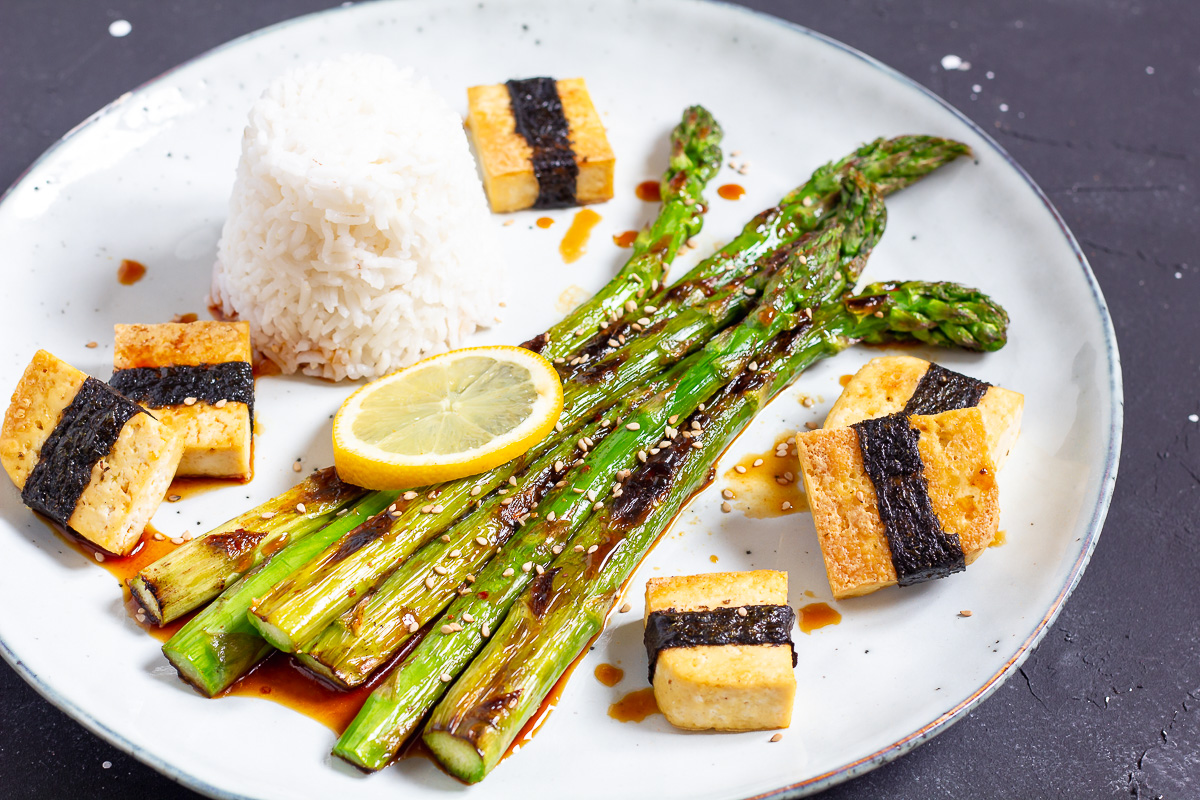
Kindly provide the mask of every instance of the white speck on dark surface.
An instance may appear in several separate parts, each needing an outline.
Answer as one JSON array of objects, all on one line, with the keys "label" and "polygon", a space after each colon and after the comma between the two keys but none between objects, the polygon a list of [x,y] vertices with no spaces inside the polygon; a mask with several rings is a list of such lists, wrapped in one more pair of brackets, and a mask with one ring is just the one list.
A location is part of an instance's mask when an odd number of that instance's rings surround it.
[{"label": "white speck on dark surface", "polygon": [[101,765],[103,769],[110,769],[112,766],[112,762],[107,760],[101,763]]},{"label": "white speck on dark surface", "polygon": [[1152,66],[1146,66],[1145,71],[1147,75],[1153,75],[1155,72],[1155,68]]},{"label": "white speck on dark surface", "polygon": [[1005,103],[1001,103],[998,108],[1002,112],[1006,112],[1009,110],[1009,106]]},{"label": "white speck on dark surface", "polygon": [[955,70],[962,71],[969,70],[971,66],[970,62],[965,61],[957,55],[953,54],[947,54],[941,58],[941,65],[944,70],[951,71]]},{"label": "white speck on dark surface", "polygon": [[1188,416],[1188,421],[1195,423],[1200,422],[1200,415],[1195,414],[1193,413]]},{"label": "white speck on dark surface", "polygon": [[110,35],[116,38],[122,38],[130,34],[132,30],[132,26],[130,22],[124,19],[120,19],[112,22],[108,27],[108,31]]}]

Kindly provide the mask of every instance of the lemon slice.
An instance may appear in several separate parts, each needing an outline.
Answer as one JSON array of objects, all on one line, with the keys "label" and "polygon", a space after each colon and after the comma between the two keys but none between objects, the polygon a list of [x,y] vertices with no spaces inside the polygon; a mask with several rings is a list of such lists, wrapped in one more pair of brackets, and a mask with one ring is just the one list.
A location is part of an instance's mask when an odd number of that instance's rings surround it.
[{"label": "lemon slice", "polygon": [[530,351],[512,345],[463,349],[432,357],[363,386],[345,401],[335,417],[333,428],[335,467],[342,480],[371,489],[400,489],[426,485],[482,472],[511,460],[545,437],[556,424],[563,407],[563,391],[558,375],[549,361]]}]

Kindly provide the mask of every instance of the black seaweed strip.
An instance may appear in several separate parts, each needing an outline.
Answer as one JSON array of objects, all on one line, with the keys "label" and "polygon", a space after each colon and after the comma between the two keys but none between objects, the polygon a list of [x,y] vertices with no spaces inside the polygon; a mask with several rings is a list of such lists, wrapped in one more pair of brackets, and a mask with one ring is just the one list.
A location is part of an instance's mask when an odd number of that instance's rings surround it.
[{"label": "black seaweed strip", "polygon": [[931,505],[918,446],[919,433],[909,425],[908,415],[897,414],[853,424],[859,439],[864,466],[876,490],[880,518],[883,523],[899,585],[906,586],[942,577],[966,569],[959,535],[944,531]]},{"label": "black seaweed strip", "polygon": [[516,132],[526,140],[532,149],[532,165],[539,187],[539,193],[533,208],[561,208],[577,205],[576,192],[576,181],[579,169],[568,137],[569,129],[554,78],[542,78],[506,81],[510,97]]},{"label": "black seaweed strip", "polygon": [[707,611],[679,612],[672,609],[653,612],[647,617],[644,640],[649,666],[649,681],[653,683],[658,653],[665,648],[731,645],[787,645],[791,648],[793,668],[798,662],[791,634],[796,620],[793,609],[785,605],[742,606],[746,613],[743,617],[737,607],[719,608]]},{"label": "black seaweed strip", "polygon": [[248,362],[237,361],[218,364],[182,365],[159,367],[143,367],[119,370],[109,379],[109,384],[133,401],[154,408],[182,405],[186,399],[191,398],[211,404],[224,400],[247,404],[253,421],[254,383],[252,368]]},{"label": "black seaweed strip", "polygon": [[928,415],[977,406],[990,387],[988,383],[961,374],[931,363],[929,368],[921,378],[916,389],[906,404],[902,413],[909,415]]},{"label": "black seaweed strip", "polygon": [[32,509],[65,526],[72,515],[82,493],[88,484],[95,464],[109,454],[127,420],[144,410],[97,379],[88,377],[65,410],[60,420],[42,446],[37,463],[29,475],[22,492],[22,500]]}]

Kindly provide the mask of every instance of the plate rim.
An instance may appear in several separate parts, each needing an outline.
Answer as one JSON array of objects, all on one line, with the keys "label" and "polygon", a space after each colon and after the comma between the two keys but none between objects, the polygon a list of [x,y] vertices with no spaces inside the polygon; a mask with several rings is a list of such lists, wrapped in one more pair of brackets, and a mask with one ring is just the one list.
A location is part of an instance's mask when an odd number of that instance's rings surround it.
[{"label": "plate rim", "polygon": [[[750,796],[744,800],[785,800],[811,795],[860,776],[907,753],[948,729],[993,694],[1024,662],[1043,639],[1081,579],[1097,545],[1111,503],[1118,471],[1123,435],[1123,376],[1115,330],[1103,292],[1079,243],[1054,204],[1027,171],[981,126],[931,89],[885,63],[837,39],[790,20],[724,0],[650,0],[655,3],[719,7],[765,21],[830,46],[861,61],[887,77],[931,100],[966,126],[1013,169],[1052,216],[1082,271],[1100,319],[1107,362],[1111,411],[1108,426],[1108,445],[1096,504],[1087,525],[1086,540],[1058,596],[1010,659],[971,695],[916,730],[870,754],[810,778]],[[31,670],[0,636],[0,656],[44,699],[99,737],[185,787],[219,800],[255,800],[254,796],[224,791],[136,744],[68,700]],[[292,17],[235,37],[175,65],[127,91],[77,123],[32,161],[0,195],[0,208],[34,170],[70,140],[172,74],[249,41],[322,16],[365,6],[405,3],[409,0],[360,0]]]}]

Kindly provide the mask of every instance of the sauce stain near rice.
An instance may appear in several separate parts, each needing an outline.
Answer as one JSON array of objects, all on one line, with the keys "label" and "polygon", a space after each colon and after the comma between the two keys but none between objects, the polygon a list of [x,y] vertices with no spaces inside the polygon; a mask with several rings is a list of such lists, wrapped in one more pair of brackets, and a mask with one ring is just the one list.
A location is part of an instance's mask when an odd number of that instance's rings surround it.
[{"label": "sauce stain near rice", "polygon": [[586,247],[593,228],[601,221],[602,217],[593,210],[585,208],[576,213],[572,222],[560,245],[560,250],[564,263],[572,263],[580,258],[586,251]]}]

